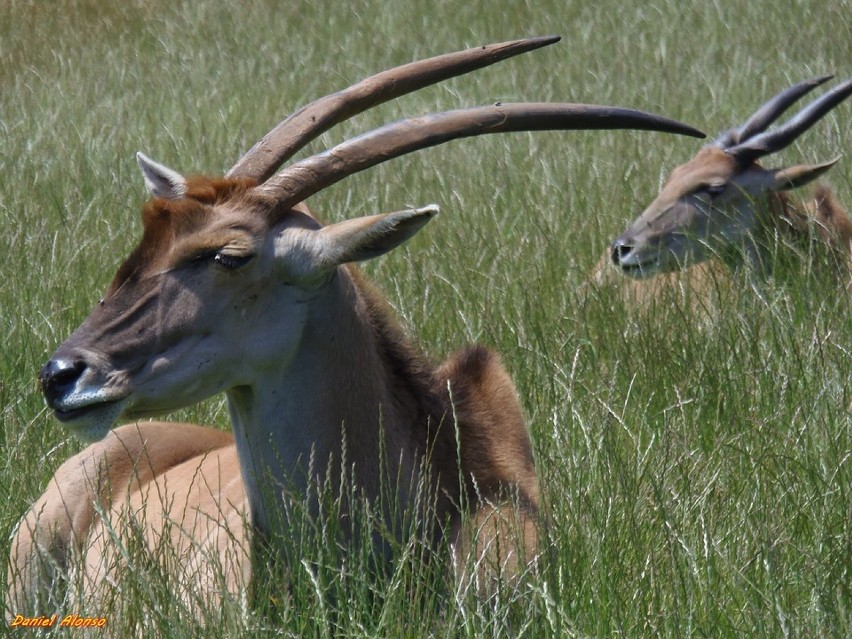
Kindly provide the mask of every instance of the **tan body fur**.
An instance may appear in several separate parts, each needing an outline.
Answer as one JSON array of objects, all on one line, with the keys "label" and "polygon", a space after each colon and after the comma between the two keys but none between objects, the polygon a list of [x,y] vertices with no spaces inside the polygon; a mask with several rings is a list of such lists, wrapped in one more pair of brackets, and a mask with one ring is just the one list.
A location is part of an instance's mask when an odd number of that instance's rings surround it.
[{"label": "tan body fur", "polygon": [[[231,434],[191,424],[146,422],[124,425],[61,464],[43,493],[21,522],[12,541],[8,580],[7,611],[32,612],[60,605],[69,594],[61,590],[66,584],[71,596],[91,601],[104,598],[109,590],[117,586],[128,569],[120,554],[121,546],[130,542],[132,525],[152,551],[165,541],[170,545],[169,557],[181,559],[181,571],[212,596],[221,591],[216,577],[224,575],[229,591],[237,594],[249,575],[246,498]],[[113,538],[112,531],[124,532],[121,543]]]}]

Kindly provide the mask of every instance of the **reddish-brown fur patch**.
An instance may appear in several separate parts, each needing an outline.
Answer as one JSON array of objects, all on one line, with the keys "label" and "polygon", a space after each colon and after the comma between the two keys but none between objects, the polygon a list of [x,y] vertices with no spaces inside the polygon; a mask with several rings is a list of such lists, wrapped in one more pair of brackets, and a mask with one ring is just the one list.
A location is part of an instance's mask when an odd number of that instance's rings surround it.
[{"label": "reddish-brown fur patch", "polygon": [[496,352],[480,345],[472,345],[457,352],[442,364],[436,372],[437,389],[453,412],[459,425],[460,449],[462,469],[465,476],[475,478],[478,495],[487,500],[505,500],[507,490],[518,490],[522,506],[534,512],[538,503],[538,493],[531,445],[515,387]]},{"label": "reddish-brown fur patch", "polygon": [[[516,389],[498,354],[482,345],[472,345],[462,349],[437,366],[418,351],[406,336],[389,305],[360,275],[357,269],[350,267],[350,272],[366,304],[382,362],[395,386],[391,394],[406,414],[415,416],[411,423],[414,439],[429,455],[433,477],[439,480],[438,509],[439,519],[450,518],[451,528],[447,533],[457,546],[457,557],[463,564],[472,548],[471,538],[478,537],[475,547],[477,557],[487,550],[489,566],[502,565],[511,572],[535,556],[538,545],[536,525],[538,510],[538,485],[531,443]],[[463,527],[461,507],[470,518],[467,527]],[[518,498],[519,514],[515,515],[513,498]]]},{"label": "reddish-brown fur patch", "polygon": [[819,224],[819,232],[826,242],[836,246],[846,254],[852,253],[852,220],[849,215],[840,204],[831,188],[821,183],[815,190],[813,200],[815,210],[814,217]]},{"label": "reddish-brown fur patch", "polygon": [[783,192],[770,193],[769,203],[771,216],[769,221],[772,226],[779,229],[795,240],[807,241],[814,238],[826,245],[839,259],[838,263],[841,269],[852,266],[847,262],[852,252],[852,220],[840,204],[831,188],[824,184],[818,184],[815,189],[812,197],[802,202]]},{"label": "reddish-brown fur patch", "polygon": [[187,194],[182,199],[171,200],[160,198],[154,198],[145,203],[142,209],[143,237],[138,246],[120,267],[107,292],[107,298],[128,280],[139,276],[143,269],[155,267],[159,256],[163,255],[176,237],[187,234],[200,227],[207,218],[211,207],[217,204],[244,196],[256,185],[256,181],[245,178],[216,178],[195,177],[187,179]]}]

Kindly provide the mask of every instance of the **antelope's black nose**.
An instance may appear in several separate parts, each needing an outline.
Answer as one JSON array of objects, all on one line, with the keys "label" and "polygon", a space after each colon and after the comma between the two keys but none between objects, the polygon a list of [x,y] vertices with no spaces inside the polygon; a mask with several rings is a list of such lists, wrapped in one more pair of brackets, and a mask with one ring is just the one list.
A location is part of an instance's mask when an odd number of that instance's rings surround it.
[{"label": "antelope's black nose", "polygon": [[631,244],[620,239],[613,242],[611,250],[611,257],[614,264],[618,266],[622,266],[622,261],[630,255],[634,248],[635,247]]},{"label": "antelope's black nose", "polygon": [[75,384],[87,366],[82,360],[71,360],[59,358],[50,360],[41,370],[39,374],[39,379],[42,391],[49,406],[53,408],[57,400],[66,394]]}]

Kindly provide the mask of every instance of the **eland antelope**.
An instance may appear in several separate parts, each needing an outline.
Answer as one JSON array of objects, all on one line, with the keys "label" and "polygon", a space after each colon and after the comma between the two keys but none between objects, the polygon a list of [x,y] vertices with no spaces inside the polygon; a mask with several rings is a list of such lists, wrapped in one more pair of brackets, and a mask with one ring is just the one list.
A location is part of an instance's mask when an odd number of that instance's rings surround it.
[{"label": "eland antelope", "polygon": [[[785,148],[852,93],[852,80],[845,81],[812,102],[783,125],[771,130],[766,129],[794,102],[832,77],[826,76],[796,84],[773,97],[739,127],[727,131],[690,160],[675,169],[657,197],[613,244],[594,269],[590,282],[619,284],[639,305],[647,305],[667,288],[682,287],[699,299],[710,289],[730,276],[730,268],[748,264],[755,272],[768,275],[771,268],[771,241],[776,237],[805,250],[813,238],[830,251],[848,288],[852,284],[850,262],[852,235],[852,222],[828,186],[819,184],[810,200],[800,204],[784,191],[798,188],[822,176],[839,158],[813,165],[795,165],[782,168],[764,168],[757,160]],[[625,281],[619,274],[633,278]]]},{"label": "eland antelope", "polygon": [[[222,178],[189,178],[140,154],[136,156],[151,198],[142,209],[142,241],[121,265],[99,304],[42,368],[39,381],[48,405],[69,431],[93,444],[64,463],[21,523],[12,542],[9,601],[18,607],[50,597],[51,578],[66,571],[82,575],[83,589],[95,597],[113,586],[121,569],[104,558],[123,517],[137,523],[152,549],[169,537],[192,584],[212,597],[241,590],[261,570],[249,560],[260,544],[268,551],[287,533],[279,528],[290,499],[304,499],[313,481],[346,472],[366,502],[381,508],[382,469],[393,480],[395,507],[381,513],[389,532],[401,530],[394,518],[415,506],[414,486],[426,482],[433,500],[424,536],[430,544],[447,538],[461,559],[474,556],[493,566],[517,567],[536,555],[538,488],[531,444],[514,385],[496,353],[482,346],[467,346],[438,365],[426,359],[407,336],[381,296],[351,264],[380,256],[408,240],[436,215],[434,205],[322,225],[305,207],[303,200],[349,175],[401,155],[458,138],[508,131],[576,129],[646,129],[701,136],[700,132],[669,119],[629,109],[558,103],[501,104],[433,114],[392,123],[278,170],[299,150],[332,126],[381,102],[559,40],[536,38],[487,46],[419,61],[381,73],[303,107],[273,129]],[[191,424],[142,421],[225,392],[234,435]],[[472,525],[483,531],[478,537],[466,534]],[[134,422],[111,430],[118,419]]]}]

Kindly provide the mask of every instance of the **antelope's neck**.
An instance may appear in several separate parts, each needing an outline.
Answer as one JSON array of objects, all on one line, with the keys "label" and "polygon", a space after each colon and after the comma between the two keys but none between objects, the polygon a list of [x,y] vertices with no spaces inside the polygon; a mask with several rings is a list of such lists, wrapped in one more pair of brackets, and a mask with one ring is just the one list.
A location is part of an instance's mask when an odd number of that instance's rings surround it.
[{"label": "antelope's neck", "polygon": [[762,207],[757,210],[756,217],[757,225],[753,233],[753,238],[749,245],[747,254],[751,268],[765,276],[772,275],[772,245],[779,238],[783,238],[795,245],[804,247],[804,243],[811,242],[810,221],[807,215],[792,197],[785,192],[766,192],[766,200]]},{"label": "antelope's neck", "polygon": [[[365,491],[367,498],[379,496],[381,463],[395,476],[412,473],[415,447],[405,425],[418,418],[413,389],[402,387],[390,376],[381,341],[371,320],[370,299],[348,269],[340,269],[311,305],[299,347],[291,359],[263,380],[228,391],[231,420],[254,525],[262,532],[270,532],[270,516],[284,508],[289,499],[303,500],[312,481],[330,479],[332,487],[338,487],[341,468],[351,469],[359,488]],[[381,438],[393,453],[380,461]]]},{"label": "antelope's neck", "polygon": [[761,279],[771,275],[771,247],[774,240],[779,234],[789,236],[792,232],[794,236],[802,233],[802,215],[795,207],[787,195],[779,192],[767,191],[748,205],[749,231],[736,246],[732,246],[721,255],[723,262],[734,271],[746,267],[750,273],[755,274]]}]

